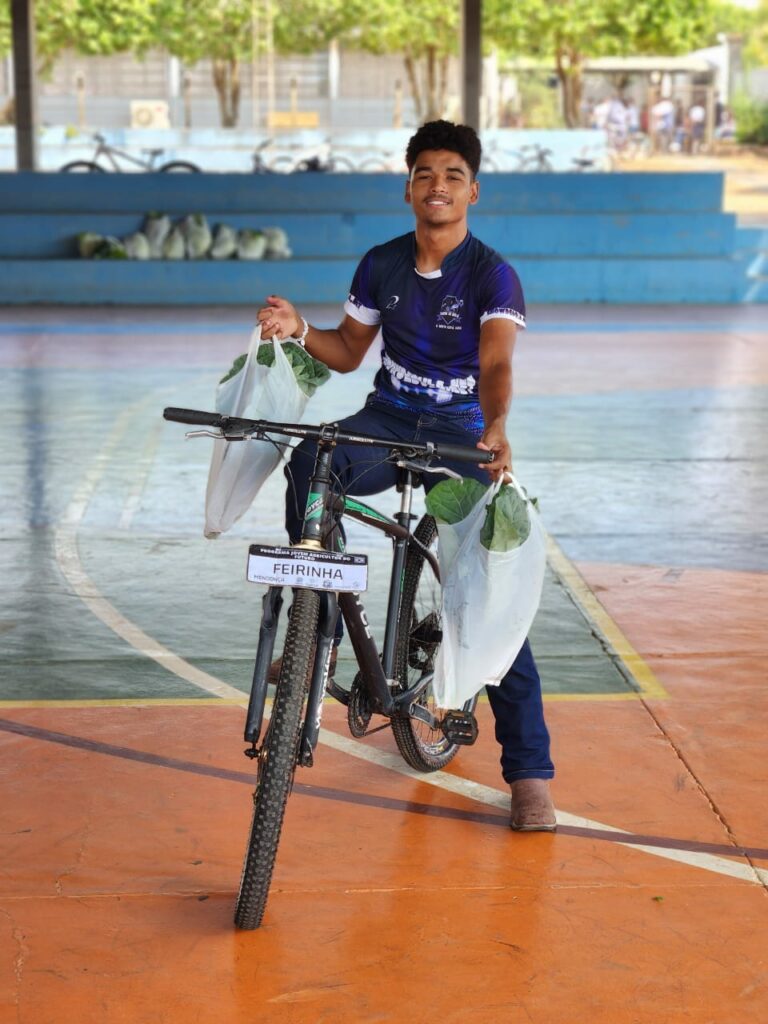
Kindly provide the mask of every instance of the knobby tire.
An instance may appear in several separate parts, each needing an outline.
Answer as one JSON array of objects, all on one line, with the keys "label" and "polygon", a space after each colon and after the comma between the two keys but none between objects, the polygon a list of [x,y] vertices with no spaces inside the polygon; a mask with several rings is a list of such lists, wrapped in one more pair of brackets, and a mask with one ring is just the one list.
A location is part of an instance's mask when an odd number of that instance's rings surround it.
[{"label": "knobby tire", "polygon": [[242,929],[255,929],[261,924],[269,891],[287,800],[291,790],[298,751],[302,720],[302,712],[312,670],[319,617],[320,596],[312,590],[297,590],[295,594],[286,635],[281,669],[259,767],[252,822],[235,913],[235,924]]},{"label": "knobby tire", "polygon": [[[415,644],[417,658],[421,657],[433,661],[437,651],[436,643],[427,655],[414,638],[414,628],[425,621],[425,613],[439,615],[440,605],[439,584],[430,565],[417,545],[411,544],[407,555],[398,627],[395,668],[396,676],[403,690],[409,686],[409,659],[413,656]],[[442,769],[454,758],[459,748],[435,730],[430,730],[427,725],[404,714],[392,718],[392,731],[400,754],[411,767],[422,772],[430,772]],[[437,537],[437,527],[434,519],[427,515],[422,518],[414,532],[414,537],[429,549]],[[431,579],[431,605],[421,606],[418,599],[420,583]],[[429,687],[422,701],[428,703],[430,691]],[[410,685],[416,680],[411,677]]]}]

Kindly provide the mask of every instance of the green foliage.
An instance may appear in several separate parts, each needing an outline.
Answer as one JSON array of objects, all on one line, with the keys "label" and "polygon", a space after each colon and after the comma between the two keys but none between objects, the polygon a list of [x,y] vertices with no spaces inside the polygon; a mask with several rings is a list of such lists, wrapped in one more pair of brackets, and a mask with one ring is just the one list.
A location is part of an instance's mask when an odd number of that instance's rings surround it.
[{"label": "green foliage", "polygon": [[460,10],[458,0],[411,0],[403,4],[387,0],[367,0],[363,3],[353,1],[354,17],[350,18],[345,32],[340,37],[342,42],[375,54],[394,53],[407,53],[414,57],[420,57],[432,50],[439,56],[457,53],[460,22]]},{"label": "green foliage", "polygon": [[485,0],[485,34],[507,53],[552,60],[561,84],[564,120],[571,127],[578,123],[584,61],[590,58],[648,53],[663,55],[680,54],[713,41],[715,0],[637,0],[633,3],[617,0],[532,0],[510,3],[506,0]]},{"label": "green foliage", "polygon": [[[310,398],[318,388],[330,378],[330,372],[325,364],[314,358],[298,343],[287,341],[283,345],[283,351],[288,360],[300,389]],[[275,359],[274,348],[271,342],[259,345],[257,352],[257,362],[263,365],[272,366]]]},{"label": "green foliage", "polygon": [[487,489],[481,482],[471,478],[463,478],[460,480],[448,479],[441,481],[435,485],[426,497],[426,508],[430,515],[440,522],[451,524],[458,523],[467,517],[482,498]]},{"label": "green foliage", "polygon": [[744,95],[735,98],[733,105],[733,111],[736,124],[736,135],[739,142],[754,145],[768,146],[768,103],[755,101]]},{"label": "green foliage", "polygon": [[11,25],[10,0],[0,0],[0,57],[10,52],[11,48]]},{"label": "green foliage", "polygon": [[563,119],[559,104],[558,90],[550,85],[551,73],[530,72],[520,76],[518,81],[519,99],[519,109],[524,112],[524,128],[551,129],[563,128]]},{"label": "green foliage", "polygon": [[[507,551],[519,546],[525,541],[530,532],[530,517],[526,503],[513,486],[502,486],[489,505],[480,534],[481,545],[489,551]],[[426,498],[426,510],[440,522],[452,524],[465,520],[483,498],[488,488],[480,482],[469,477],[460,480],[446,479],[434,486]]]},{"label": "green foliage", "polygon": [[764,67],[768,65],[768,0],[761,0],[759,7],[753,11],[745,11],[739,9],[740,15],[749,17],[746,22],[737,22],[735,27],[725,27],[725,31],[732,32],[736,31],[742,34],[745,43],[743,53],[744,64],[748,67]]},{"label": "green foliage", "polygon": [[252,5],[250,0],[154,0],[155,41],[188,65],[193,65],[204,59],[217,60],[239,59],[250,52],[252,34],[251,27]]},{"label": "green foliage", "polygon": [[[61,50],[72,49],[83,55],[106,55],[129,51],[140,55],[154,43],[153,0],[35,0],[36,50],[42,74],[48,74]],[[10,14],[10,0],[0,0],[0,55],[11,49]]]},{"label": "green foliage", "polygon": [[[297,383],[303,392],[310,398],[318,388],[330,378],[330,372],[325,364],[314,358],[298,343],[287,341],[283,344],[283,351],[286,356],[296,378]],[[274,347],[270,341],[259,345],[257,352],[257,362],[262,365],[272,366],[275,360]],[[224,384],[243,369],[247,356],[243,354],[235,359],[231,368],[219,383]]]},{"label": "green foliage", "polygon": [[529,56],[555,56],[557,52],[570,55],[571,61],[592,57],[644,53],[679,54],[711,41],[714,24],[714,0],[640,0],[630,5],[623,0],[560,0],[555,4],[542,0],[526,0],[512,5],[506,0],[485,0],[485,28],[491,39],[509,52]]}]

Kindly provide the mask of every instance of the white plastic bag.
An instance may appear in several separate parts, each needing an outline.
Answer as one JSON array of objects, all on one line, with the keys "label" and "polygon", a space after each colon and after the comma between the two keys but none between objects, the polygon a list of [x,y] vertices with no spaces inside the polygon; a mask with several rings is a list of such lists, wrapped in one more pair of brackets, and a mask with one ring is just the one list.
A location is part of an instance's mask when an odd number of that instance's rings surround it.
[{"label": "white plastic bag", "polygon": [[442,640],[435,663],[433,694],[439,708],[460,708],[484,686],[499,684],[524,644],[540,602],[546,563],[545,539],[536,510],[513,477],[511,484],[525,500],[531,527],[529,535],[522,544],[507,551],[488,551],[481,543],[480,534],[489,504],[503,484],[493,483],[467,517],[455,524],[438,523],[442,600]]},{"label": "white plastic bag", "polygon": [[[204,534],[212,539],[229,529],[247,510],[261,487],[281,461],[281,450],[268,441],[234,441],[215,440],[207,484]],[[303,414],[308,398],[298,385],[293,371],[279,341],[274,340],[275,360],[270,367],[257,363],[257,351],[261,341],[261,328],[258,324],[253,332],[244,365],[235,375],[217,387],[215,407],[217,412],[237,417],[288,422],[298,422]]]}]

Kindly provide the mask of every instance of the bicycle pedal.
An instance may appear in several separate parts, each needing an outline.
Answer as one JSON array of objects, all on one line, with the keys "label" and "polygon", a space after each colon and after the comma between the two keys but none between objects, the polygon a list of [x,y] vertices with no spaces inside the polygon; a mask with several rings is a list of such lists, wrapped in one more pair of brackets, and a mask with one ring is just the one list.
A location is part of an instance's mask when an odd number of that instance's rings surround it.
[{"label": "bicycle pedal", "polygon": [[462,745],[473,745],[478,737],[478,726],[477,721],[473,713],[466,711],[450,711],[445,714],[440,723],[440,727],[445,737],[451,744]]}]

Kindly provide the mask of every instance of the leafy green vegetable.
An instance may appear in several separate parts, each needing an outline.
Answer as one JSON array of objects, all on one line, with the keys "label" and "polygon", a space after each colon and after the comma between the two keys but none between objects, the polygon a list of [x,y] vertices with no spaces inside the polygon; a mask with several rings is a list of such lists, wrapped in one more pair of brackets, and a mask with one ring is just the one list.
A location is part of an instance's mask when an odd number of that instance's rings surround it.
[{"label": "leafy green vegetable", "polygon": [[219,383],[222,384],[229,380],[242,370],[248,354],[242,354],[234,360],[233,365],[227,373],[221,380]]},{"label": "leafy green vegetable", "polygon": [[[311,397],[319,386],[326,382],[330,377],[330,372],[325,364],[315,359],[298,343],[287,341],[283,345],[283,350],[296,378],[297,383],[306,396]],[[259,345],[257,352],[257,362],[262,365],[270,366],[274,365],[274,347],[270,342]],[[228,372],[220,383],[228,381],[243,368],[246,358],[245,354],[237,358]]]},{"label": "leafy green vegetable", "polygon": [[519,546],[526,540],[530,532],[530,520],[526,504],[513,486],[503,486],[490,504],[481,532],[481,544],[490,551],[507,551]]},{"label": "leafy green vegetable", "polygon": [[427,511],[438,521],[451,524],[463,520],[472,510],[482,498],[488,488],[480,482],[471,478],[464,478],[460,480],[447,479],[440,482],[432,489],[426,497],[426,503]]},{"label": "leafy green vegetable", "polygon": [[[526,503],[513,486],[503,486],[487,507],[487,511],[480,535],[482,546],[491,551],[507,551],[519,546],[526,540],[530,532],[530,519]],[[481,482],[470,478],[459,480],[447,479],[437,484],[426,497],[426,509],[437,521],[449,524],[457,523],[466,518],[482,498],[487,489]]]}]

